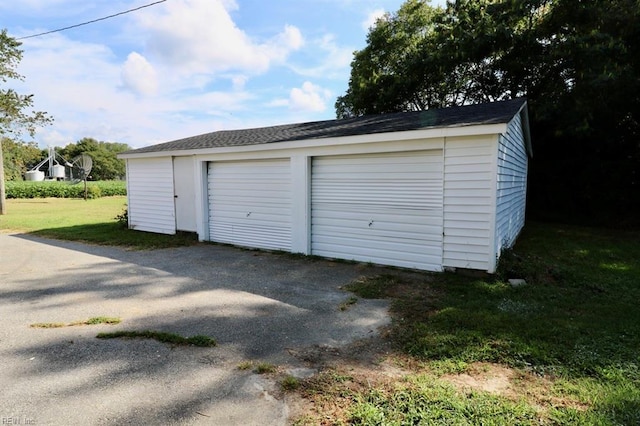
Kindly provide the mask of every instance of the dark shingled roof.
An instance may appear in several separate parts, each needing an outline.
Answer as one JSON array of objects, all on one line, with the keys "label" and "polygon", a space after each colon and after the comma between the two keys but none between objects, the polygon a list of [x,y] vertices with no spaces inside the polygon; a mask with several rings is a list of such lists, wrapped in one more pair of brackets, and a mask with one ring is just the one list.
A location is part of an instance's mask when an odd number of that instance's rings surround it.
[{"label": "dark shingled roof", "polygon": [[505,123],[511,120],[526,101],[522,97],[511,100],[482,104],[412,112],[391,113],[336,120],[330,120],[259,128],[219,131],[185,138],[125,152],[124,154],[132,154],[184,150],[194,150],[210,148],[241,146],[314,139],[417,130],[442,127]]}]

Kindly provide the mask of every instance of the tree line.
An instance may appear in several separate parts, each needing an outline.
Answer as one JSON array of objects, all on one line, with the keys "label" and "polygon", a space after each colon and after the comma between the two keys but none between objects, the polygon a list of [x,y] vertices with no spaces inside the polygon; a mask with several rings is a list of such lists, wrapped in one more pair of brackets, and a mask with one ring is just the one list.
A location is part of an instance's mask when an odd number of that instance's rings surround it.
[{"label": "tree line", "polygon": [[[89,180],[99,181],[124,179],[126,172],[124,160],[117,159],[117,154],[131,149],[129,145],[123,143],[107,142],[85,137],[75,143],[68,144],[64,147],[55,148],[57,154],[66,160],[71,161],[80,154],[86,153],[93,159],[93,165]],[[48,157],[48,150],[41,150],[35,142],[27,142],[15,141],[5,137],[2,141],[4,156],[4,162],[5,180],[10,181],[18,181],[23,180],[25,172],[29,170]]]},{"label": "tree line", "polygon": [[348,89],[335,103],[338,117],[435,108],[524,97],[528,98],[534,154],[530,163],[528,213],[532,218],[601,224],[639,223],[640,216],[640,2],[633,0],[462,0],[447,3],[446,7],[433,7],[425,0],[407,0],[398,11],[382,17],[368,32],[366,48],[354,53]]}]

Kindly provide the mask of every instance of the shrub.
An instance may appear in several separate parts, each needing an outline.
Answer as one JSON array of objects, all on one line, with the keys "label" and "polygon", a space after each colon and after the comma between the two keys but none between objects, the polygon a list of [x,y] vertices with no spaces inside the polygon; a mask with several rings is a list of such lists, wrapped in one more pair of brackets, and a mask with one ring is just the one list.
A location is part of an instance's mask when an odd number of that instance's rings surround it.
[{"label": "shrub", "polygon": [[[6,197],[19,199],[30,198],[84,198],[84,186],[82,183],[76,184],[72,184],[68,182],[48,181],[39,182],[23,181],[8,181],[6,184]],[[97,181],[97,182],[87,182],[87,198],[93,199],[105,196],[122,196],[126,195],[126,182],[122,181]]]},{"label": "shrub", "polygon": [[128,208],[125,208],[122,213],[118,215],[114,218],[122,228],[128,228],[129,224],[128,217]]}]

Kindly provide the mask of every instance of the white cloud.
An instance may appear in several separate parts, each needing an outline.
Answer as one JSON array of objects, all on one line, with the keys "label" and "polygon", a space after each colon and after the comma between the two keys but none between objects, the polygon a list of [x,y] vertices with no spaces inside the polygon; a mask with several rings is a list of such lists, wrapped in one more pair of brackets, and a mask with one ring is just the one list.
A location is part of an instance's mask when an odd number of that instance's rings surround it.
[{"label": "white cloud", "polygon": [[326,103],[331,97],[331,92],[307,81],[303,83],[302,88],[293,88],[290,93],[289,104],[289,109],[296,111],[319,112],[326,110]]},{"label": "white cloud", "polygon": [[140,25],[150,33],[147,43],[148,50],[176,70],[186,74],[203,73],[210,74],[221,71],[234,70],[257,74],[266,72],[273,63],[285,60],[291,52],[300,48],[304,42],[300,30],[293,26],[285,26],[282,32],[267,40],[255,41],[234,23],[228,11],[237,8],[235,2],[216,0],[172,0],[163,7],[144,14],[139,14]]},{"label": "white cloud", "polygon": [[235,75],[237,76],[232,76],[231,79],[234,91],[239,91],[244,90],[245,85],[249,78],[243,75]]},{"label": "white cloud", "polygon": [[377,20],[385,15],[385,10],[383,9],[377,9],[370,12],[362,23],[362,28],[366,31],[367,31],[372,27],[373,27]]},{"label": "white cloud", "polygon": [[125,87],[133,91],[134,93],[148,96],[156,94],[158,87],[158,80],[156,71],[151,64],[147,61],[145,57],[135,52],[133,52],[128,55],[127,59],[122,68],[121,75],[122,81]]},{"label": "white cloud", "polygon": [[283,32],[279,34],[267,42],[264,47],[268,49],[270,58],[277,60],[284,60],[290,52],[300,49],[304,44],[304,40],[299,29],[291,25],[286,25]]},{"label": "white cloud", "polygon": [[[46,111],[55,118],[54,126],[42,128],[36,136],[42,146],[50,145],[63,146],[85,137],[93,137],[100,140],[124,142],[136,147],[220,129],[234,124],[240,126],[237,119],[229,114],[244,109],[253,96],[244,90],[245,77],[234,75],[226,76],[234,86],[232,90],[225,91],[208,88],[197,79],[181,79],[171,74],[172,69],[160,67],[154,69],[143,56],[135,52],[129,54],[124,64],[104,45],[75,41],[59,33],[51,36],[29,40],[23,45],[25,52],[19,71],[25,75],[25,82],[15,87],[21,92],[35,94],[35,109]],[[139,93],[156,93],[153,97],[135,96]],[[125,87],[132,90],[117,90]],[[46,72],[42,71],[46,63]]]},{"label": "white cloud", "polygon": [[343,79],[348,78],[351,63],[354,49],[337,45],[334,34],[326,34],[322,37],[311,42],[313,48],[317,49],[320,53],[315,55],[321,59],[311,65],[289,65],[294,72],[307,77],[318,78]]}]

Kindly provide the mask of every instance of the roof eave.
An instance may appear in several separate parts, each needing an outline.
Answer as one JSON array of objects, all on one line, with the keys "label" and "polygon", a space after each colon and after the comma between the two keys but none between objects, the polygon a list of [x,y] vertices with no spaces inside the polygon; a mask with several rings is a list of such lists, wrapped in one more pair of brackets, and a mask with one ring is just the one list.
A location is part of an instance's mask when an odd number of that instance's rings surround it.
[{"label": "roof eave", "polygon": [[319,146],[357,144],[388,142],[408,140],[463,136],[501,134],[506,131],[507,123],[494,123],[492,124],[475,124],[446,126],[423,129],[381,133],[375,133],[358,135],[296,140],[247,145],[242,145],[179,150],[172,150],[120,153],[117,158],[123,159],[148,158],[174,156],[185,156],[218,153],[240,152],[310,148]]}]

